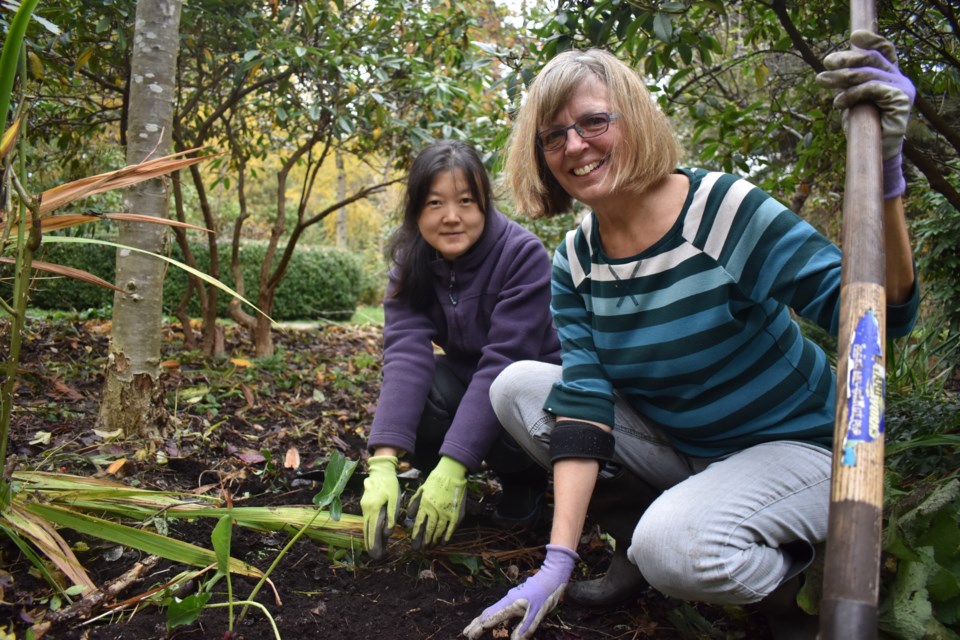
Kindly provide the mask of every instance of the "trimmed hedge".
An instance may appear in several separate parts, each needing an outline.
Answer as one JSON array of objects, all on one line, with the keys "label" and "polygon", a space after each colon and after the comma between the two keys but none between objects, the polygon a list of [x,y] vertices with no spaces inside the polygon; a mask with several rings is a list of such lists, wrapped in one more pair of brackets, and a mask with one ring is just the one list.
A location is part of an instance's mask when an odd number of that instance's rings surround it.
[{"label": "trimmed hedge", "polygon": [[[272,317],[276,320],[307,320],[319,318],[342,320],[351,318],[357,306],[363,280],[360,260],[351,254],[332,248],[300,246],[294,253],[287,271],[277,291]],[[31,298],[31,306],[45,309],[82,310],[112,306],[113,291],[65,278],[46,278],[38,281]],[[43,260],[86,270],[110,282],[115,281],[115,251],[104,246],[79,244],[63,245],[46,245]],[[259,273],[266,247],[259,243],[245,243],[240,250],[247,299],[256,304]],[[164,310],[167,314],[175,309],[187,286],[187,273],[171,265],[166,274],[163,297]],[[209,254],[207,245],[190,245],[200,270],[205,272],[209,267]],[[221,247],[221,281],[235,289],[232,277],[228,272],[229,247]],[[218,296],[218,315],[225,318],[230,296],[221,291]],[[199,301],[195,294],[187,310],[192,315],[199,315]],[[171,254],[172,259],[183,261],[179,247],[175,246]]]}]

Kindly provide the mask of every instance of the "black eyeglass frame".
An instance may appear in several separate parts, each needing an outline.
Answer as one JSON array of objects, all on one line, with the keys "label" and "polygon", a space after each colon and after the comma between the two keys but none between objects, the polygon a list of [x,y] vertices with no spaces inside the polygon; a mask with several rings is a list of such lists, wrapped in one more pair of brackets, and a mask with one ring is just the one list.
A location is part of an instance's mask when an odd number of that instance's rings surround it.
[{"label": "black eyeglass frame", "polygon": [[[589,139],[597,137],[607,132],[612,121],[621,117],[620,113],[600,112],[586,114],[577,119],[573,124],[561,127],[553,127],[536,132],[536,145],[544,152],[553,152],[564,148],[568,137],[567,132],[572,129],[583,139]],[[596,132],[586,132],[581,124],[584,121],[598,116],[604,116],[606,120],[604,128],[600,131]],[[544,134],[553,134],[555,133],[563,133],[562,138],[558,138],[561,142],[555,146],[546,147],[543,141]]]}]

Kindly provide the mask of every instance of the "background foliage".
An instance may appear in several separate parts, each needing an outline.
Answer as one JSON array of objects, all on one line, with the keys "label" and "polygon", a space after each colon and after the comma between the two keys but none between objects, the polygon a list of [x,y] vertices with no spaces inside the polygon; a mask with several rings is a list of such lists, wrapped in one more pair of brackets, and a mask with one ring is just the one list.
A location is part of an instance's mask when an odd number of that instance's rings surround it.
[{"label": "background foliage", "polygon": [[[329,247],[302,246],[291,260],[290,273],[278,289],[274,320],[350,319],[356,309],[364,282],[359,258],[352,253]],[[113,298],[112,291],[67,278],[40,276],[36,281],[32,297],[33,303],[44,310],[80,310],[109,308]],[[53,245],[46,248],[44,260],[88,271],[110,282],[114,279],[114,255],[101,246],[80,244],[76,245]],[[164,309],[169,312],[176,308],[186,291],[187,276],[182,270],[172,269],[166,275],[164,290]],[[241,262],[247,282],[255,282],[266,248],[263,243],[247,242],[240,247]],[[194,244],[193,251],[201,270],[209,267],[209,254],[205,245]],[[220,298],[219,317],[227,317],[227,300]],[[174,247],[170,256],[179,261],[183,259],[178,247]],[[196,315],[200,310],[195,298],[189,310]],[[232,278],[225,276],[222,281],[232,287]],[[255,288],[250,294],[256,296]]]}]

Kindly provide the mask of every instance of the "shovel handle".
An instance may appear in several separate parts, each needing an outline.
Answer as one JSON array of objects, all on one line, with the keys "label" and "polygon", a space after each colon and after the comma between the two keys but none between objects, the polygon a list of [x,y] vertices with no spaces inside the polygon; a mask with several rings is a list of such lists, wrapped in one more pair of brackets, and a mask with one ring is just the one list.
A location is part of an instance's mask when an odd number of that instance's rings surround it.
[{"label": "shovel handle", "polygon": [[[884,440],[885,334],[885,311],[886,307],[883,220],[881,138],[879,113],[872,104],[861,104],[850,109],[847,126],[846,184],[843,204],[841,306],[837,366],[837,387],[831,493],[819,638],[823,640],[874,640],[877,636],[877,607],[882,525]],[[876,10],[872,0],[851,1],[851,28],[876,31]]]}]

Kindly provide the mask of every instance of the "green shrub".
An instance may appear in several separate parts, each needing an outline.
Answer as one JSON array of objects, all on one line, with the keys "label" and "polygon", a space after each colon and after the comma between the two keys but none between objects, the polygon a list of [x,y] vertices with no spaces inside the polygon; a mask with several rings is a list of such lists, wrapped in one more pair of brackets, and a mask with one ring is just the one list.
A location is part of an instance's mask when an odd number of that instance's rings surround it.
[{"label": "green shrub", "polygon": [[949,204],[940,194],[931,191],[920,196],[922,210],[932,213],[913,222],[912,232],[917,244],[917,266],[920,273],[922,290],[938,307],[938,313],[944,317],[951,332],[960,331],[960,280],[956,277],[960,270],[960,212]]},{"label": "green shrub", "polygon": [[[276,320],[307,320],[319,318],[347,321],[355,311],[364,281],[359,258],[337,249],[301,246],[294,253],[287,271],[277,291],[272,317]],[[65,278],[42,278],[37,281],[31,303],[41,309],[82,310],[112,305],[113,291]],[[115,252],[101,245],[49,245],[41,259],[89,271],[111,283],[115,278]],[[246,243],[241,246],[241,261],[247,299],[256,304],[259,274],[266,246],[259,243]],[[164,312],[169,313],[175,310],[187,288],[187,274],[180,269],[170,266],[166,275],[163,297]],[[201,271],[209,272],[209,252],[206,245],[195,244],[190,247]],[[232,276],[229,272],[229,248],[221,247],[221,281],[235,289]],[[230,297],[219,291],[218,300],[218,315],[225,318]],[[196,317],[200,310],[198,298],[195,294],[188,306],[188,313]],[[183,262],[183,256],[178,246],[174,246],[170,257]]]},{"label": "green shrub", "polygon": [[[34,286],[31,291],[30,305],[41,309],[62,310],[84,310],[112,306],[114,294],[112,290],[63,277],[58,277],[42,272],[35,272]],[[77,268],[93,274],[111,283],[115,282],[115,250],[110,247],[92,244],[51,244],[43,245],[42,253],[36,258],[43,261]]]},{"label": "green shrub", "polygon": [[382,304],[384,294],[387,281],[387,266],[382,252],[376,248],[371,248],[363,251],[358,258],[361,265],[361,276],[359,292],[359,304],[375,306]]}]

